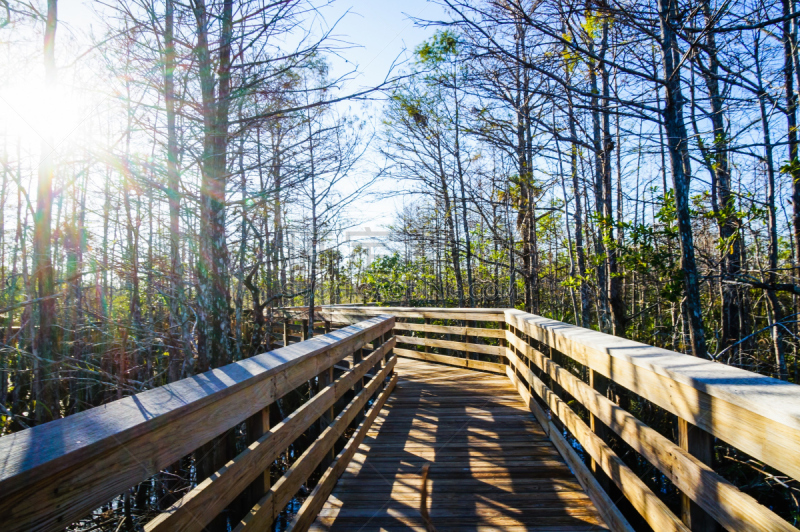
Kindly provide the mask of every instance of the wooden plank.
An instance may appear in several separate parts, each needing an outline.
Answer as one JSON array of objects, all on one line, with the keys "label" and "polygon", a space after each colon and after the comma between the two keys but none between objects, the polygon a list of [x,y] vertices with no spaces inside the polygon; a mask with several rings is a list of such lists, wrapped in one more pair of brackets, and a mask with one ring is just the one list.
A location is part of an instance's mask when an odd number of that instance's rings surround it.
[{"label": "wooden plank", "polygon": [[337,417],[334,421],[309,447],[292,465],[286,473],[277,481],[268,494],[259,501],[234,529],[234,532],[255,530],[260,531],[268,528],[310,475],[330,449],[364,407],[368,401],[394,367],[398,357],[392,357],[383,368],[348,405]]},{"label": "wooden plank", "polygon": [[285,328],[290,331],[299,332],[303,332],[303,326],[289,323],[284,324],[276,323],[272,325],[272,329],[276,332],[283,332]]},{"label": "wooden plank", "polygon": [[356,317],[390,315],[401,318],[426,318],[434,320],[462,320],[490,322],[504,322],[504,309],[446,308],[448,309],[432,308],[394,307],[353,307],[339,306],[337,307],[324,307],[320,313],[333,322],[342,317]]},{"label": "wooden plank", "polygon": [[[543,399],[550,409],[551,414],[564,425],[592,458],[596,461],[645,520],[654,530],[661,531],[690,532],[681,521],[624,462],[608,445],[604,442],[556,395],[509,349],[508,356],[510,373],[512,365],[525,378],[532,389]],[[550,430],[550,436],[559,431],[554,425]],[[547,423],[553,423],[551,418]]]},{"label": "wooden plank", "polygon": [[474,344],[470,343],[408,336],[396,335],[397,341],[399,343],[421,346],[437,347],[462,351],[494,355],[503,357],[505,350],[503,347],[483,344]]},{"label": "wooden plank", "polygon": [[[515,526],[509,525],[497,526],[493,525],[477,526],[471,526],[467,524],[457,524],[453,526],[436,528],[438,532],[547,532],[596,532],[600,530],[596,524],[587,523],[577,524],[573,521],[567,525],[563,525],[542,523],[536,526],[528,524]],[[402,524],[397,521],[390,524],[372,524],[358,528],[358,532],[430,532],[424,524]],[[346,524],[323,525],[315,522],[310,530],[314,532],[349,532],[353,530],[352,525]]]},{"label": "wooden plank", "polygon": [[[254,443],[259,441],[262,437],[269,433],[270,427],[271,408],[277,408],[277,404],[266,407],[246,420],[246,443],[248,447]],[[266,492],[271,484],[271,475],[270,466],[267,466],[260,475],[256,476],[247,488],[240,495],[244,502],[251,504],[261,498]]]},{"label": "wooden plank", "polygon": [[355,368],[324,388],[282,422],[268,432],[213,475],[199,484],[167,510],[159,515],[145,526],[146,532],[179,530],[183,531],[200,530],[222,511],[295,440],[316,420],[322,415],[378,362],[390,350],[394,343],[393,339],[374,352]]},{"label": "wooden plank", "polygon": [[501,329],[467,327],[447,326],[424,324],[397,322],[395,324],[395,330],[399,330],[431,333],[448,334],[475,336],[487,338],[505,338],[505,330]]},{"label": "wooden plank", "polygon": [[[437,480],[436,485],[443,493],[478,494],[487,494],[504,495],[519,493],[583,493],[581,485],[572,475],[566,477],[552,478],[554,477],[517,479],[498,479],[488,482],[483,479],[458,478]],[[395,482],[387,483],[385,479],[374,479],[362,482],[348,473],[341,478],[337,484],[333,495],[339,498],[352,496],[360,498],[366,494],[382,494],[382,497],[394,499],[397,495],[419,494],[419,485]],[[467,462],[464,467],[469,467]],[[497,502],[502,505],[502,500]]]},{"label": "wooden plank", "polygon": [[436,362],[446,364],[496,373],[505,373],[505,365],[477,360],[469,360],[461,358],[429,353],[424,353],[414,350],[399,348],[395,347],[394,351],[398,356],[431,362]]},{"label": "wooden plank", "polygon": [[527,345],[519,338],[510,334],[507,340],[552,378],[589,411],[662,472],[682,491],[695,501],[726,529],[732,531],[748,531],[769,530],[790,532],[797,530],[790,524],[716,473],[708,466],[677,445],[648,426],[541,353]]},{"label": "wooden plank", "polygon": [[392,329],[393,319],[376,318],[314,339],[308,343],[289,346],[58,420],[0,438],[0,508],[4,532],[36,530],[59,530],[120,493],[151,476],[231,427],[243,421],[324,369],[333,365],[370,339]]},{"label": "wooden plank", "polygon": [[397,382],[399,376],[395,373],[386,387],[372,406],[356,432],[323,475],[312,492],[306,499],[287,529],[292,532],[305,532],[319,513],[338,479],[344,471],[366,435],[369,428],[382,408]]},{"label": "wooden plank", "polygon": [[721,364],[589,330],[515,310],[507,310],[506,321],[536,340],[551,346],[582,364],[602,374],[637,394],[790,476],[800,480],[800,386]]},{"label": "wooden plank", "polygon": [[401,358],[397,366],[400,381],[320,512],[311,530],[414,530],[420,506],[420,475],[422,466],[429,464],[429,511],[436,530],[514,530],[518,525],[527,530],[607,530],[602,517],[547,437],[507,378],[495,375]]}]

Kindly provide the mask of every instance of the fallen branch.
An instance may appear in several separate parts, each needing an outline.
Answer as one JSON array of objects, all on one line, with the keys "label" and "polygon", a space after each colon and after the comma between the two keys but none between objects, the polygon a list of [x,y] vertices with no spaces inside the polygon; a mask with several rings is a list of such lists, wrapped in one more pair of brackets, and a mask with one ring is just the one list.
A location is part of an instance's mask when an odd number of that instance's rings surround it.
[{"label": "fallen branch", "polygon": [[771,291],[780,292],[788,292],[793,294],[800,295],[800,286],[789,283],[768,283],[747,279],[741,279],[734,280],[723,280],[723,283],[729,284],[744,285]]},{"label": "fallen branch", "polygon": [[52,295],[25,301],[0,310],[0,314],[4,314],[19,308],[40,302],[64,296],[65,294],[64,292]]}]

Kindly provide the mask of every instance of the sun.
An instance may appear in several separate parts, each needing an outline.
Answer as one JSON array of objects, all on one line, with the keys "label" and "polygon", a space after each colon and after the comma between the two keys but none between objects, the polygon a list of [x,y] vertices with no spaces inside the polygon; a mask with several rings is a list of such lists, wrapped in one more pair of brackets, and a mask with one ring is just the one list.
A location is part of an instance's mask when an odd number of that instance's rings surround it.
[{"label": "sun", "polygon": [[54,150],[69,144],[74,137],[81,136],[82,128],[88,116],[84,99],[79,92],[63,85],[48,88],[39,83],[11,83],[0,86],[0,131],[12,138],[18,138],[27,145],[31,146],[37,144],[48,146]]}]

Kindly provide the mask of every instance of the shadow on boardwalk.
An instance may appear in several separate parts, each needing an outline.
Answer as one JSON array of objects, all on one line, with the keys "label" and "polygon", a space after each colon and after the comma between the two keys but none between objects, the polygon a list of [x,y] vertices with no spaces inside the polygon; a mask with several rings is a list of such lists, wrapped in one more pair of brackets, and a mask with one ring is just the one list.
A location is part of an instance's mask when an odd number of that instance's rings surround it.
[{"label": "shadow on boardwalk", "polygon": [[538,531],[597,531],[606,529],[596,509],[506,377],[400,358],[397,367],[400,378],[398,386],[310,530],[375,531],[426,530],[420,511],[421,472],[424,464],[430,464],[428,505],[431,522],[438,532],[471,530]]}]

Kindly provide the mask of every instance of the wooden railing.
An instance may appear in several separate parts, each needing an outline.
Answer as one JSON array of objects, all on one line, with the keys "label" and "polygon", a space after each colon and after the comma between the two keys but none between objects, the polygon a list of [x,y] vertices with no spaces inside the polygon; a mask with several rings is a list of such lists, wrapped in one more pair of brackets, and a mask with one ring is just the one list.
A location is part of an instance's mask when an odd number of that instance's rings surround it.
[{"label": "wooden railing", "polygon": [[[266,530],[316,470],[322,475],[289,526],[293,530],[305,530],[314,518],[380,410],[395,383],[392,329],[395,319],[384,314],[321,336],[116,401],[72,416],[0,438],[0,531],[60,530],[235,427],[245,425],[247,447],[208,478],[198,483],[172,506],[145,525],[146,531],[201,530],[249,489],[247,500],[257,501],[241,521],[233,523],[234,530]],[[269,405],[311,381],[317,392],[281,422],[269,427]],[[269,466],[314,424],[320,424],[315,438],[277,481],[270,485]],[[355,431],[336,456],[332,455],[345,431],[355,425]],[[254,486],[261,491],[252,497]]]},{"label": "wooden railing", "polygon": [[[397,344],[396,353],[401,356],[507,374],[613,530],[634,530],[615,502],[620,492],[654,531],[715,530],[714,520],[729,531],[788,531],[797,529],[712,469],[707,450],[691,444],[696,435],[708,434],[791,478],[800,479],[800,386],[713,362],[631,341],[515,310],[357,307],[336,306],[317,309],[320,316],[336,325],[387,313],[396,317]],[[623,448],[621,441],[659,471],[681,492],[685,501],[677,516],[615,450]],[[643,408],[661,409],[674,416],[674,437],[667,437],[622,407],[635,403],[640,412]]]},{"label": "wooden railing", "polygon": [[[788,531],[796,528],[716,472],[692,438],[704,433],[793,479],[800,479],[800,386],[737,369],[514,310],[350,307],[318,307],[311,317],[305,310],[287,309],[284,320],[272,331],[286,347],[0,439],[0,530],[59,530],[233,428],[246,422],[248,447],[145,526],[145,530],[201,530],[245,491],[260,483],[257,501],[241,521],[234,522],[234,530],[265,530],[315,470],[322,476],[289,525],[292,530],[304,530],[315,518],[395,383],[391,354],[507,375],[613,530],[633,530],[630,511],[615,504],[621,495],[653,531],[711,530],[715,525],[696,516],[707,515],[730,531]],[[315,381],[318,392],[273,428],[265,414],[270,404],[310,381]],[[321,424],[312,442],[273,485],[265,471],[305,430]],[[682,493],[686,503],[674,512],[632,462],[648,462]],[[674,430],[644,424],[641,411],[658,411],[672,417]],[[343,328],[304,342],[310,318],[320,332]],[[348,442],[334,446],[347,428],[358,424]]]},{"label": "wooden railing", "polygon": [[504,374],[506,366],[506,354],[504,346],[505,333],[503,329],[505,318],[504,309],[463,309],[376,307],[341,307],[320,307],[317,311],[318,316],[334,326],[340,326],[383,313],[392,315],[397,319],[395,326],[397,344],[404,346],[394,349],[399,356]]}]

